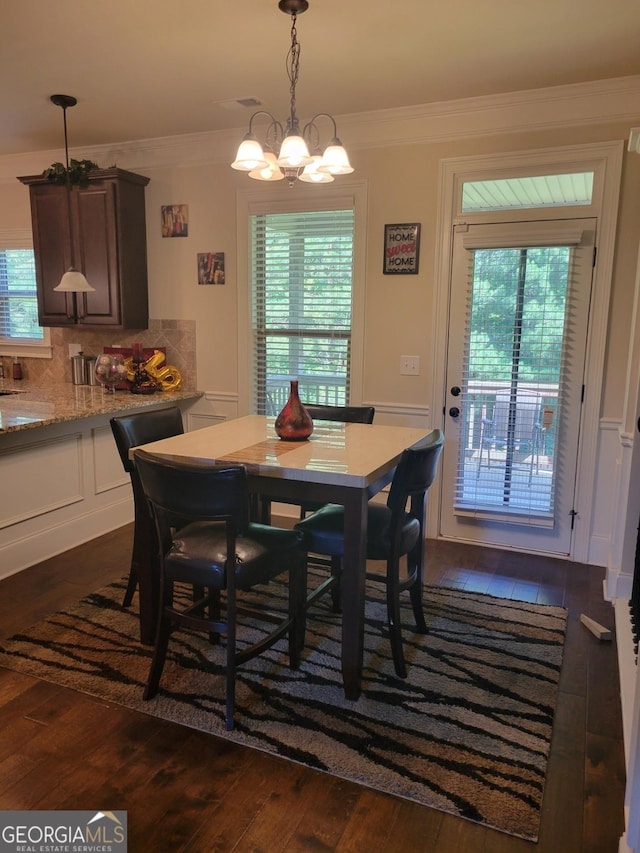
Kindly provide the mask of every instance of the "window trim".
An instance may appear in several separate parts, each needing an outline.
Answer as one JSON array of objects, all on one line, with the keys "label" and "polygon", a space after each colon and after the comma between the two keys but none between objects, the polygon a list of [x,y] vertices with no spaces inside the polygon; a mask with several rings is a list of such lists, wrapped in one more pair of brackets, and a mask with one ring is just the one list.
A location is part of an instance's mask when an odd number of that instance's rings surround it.
[{"label": "window trim", "polygon": [[[11,340],[0,336],[0,356],[14,357],[15,356],[37,358],[52,358],[53,350],[51,343],[50,329],[43,326],[43,341],[27,340],[20,342]],[[33,240],[31,231],[27,229],[0,229],[0,249],[33,249]]]},{"label": "window trim", "polygon": [[237,190],[237,226],[238,386],[238,411],[240,415],[252,413],[252,383],[253,353],[251,327],[250,230],[250,216],[256,214],[286,213],[327,209],[339,209],[352,206],[354,211],[353,286],[351,349],[350,401],[351,405],[362,405],[364,361],[364,322],[367,185],[364,181],[340,182],[337,188],[323,186],[318,194],[318,189],[307,191],[296,185],[296,197],[286,198],[277,189],[257,190]]}]

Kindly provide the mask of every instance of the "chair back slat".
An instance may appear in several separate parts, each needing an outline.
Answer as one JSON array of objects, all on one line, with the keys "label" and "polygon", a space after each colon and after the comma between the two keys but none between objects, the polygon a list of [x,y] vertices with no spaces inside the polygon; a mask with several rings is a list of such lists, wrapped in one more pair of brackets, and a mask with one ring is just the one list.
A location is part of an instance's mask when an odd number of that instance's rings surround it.
[{"label": "chair back slat", "polygon": [[371,406],[340,406],[318,405],[310,405],[304,404],[312,419],[317,420],[324,420],[337,422],[373,424],[375,412],[375,408]]}]

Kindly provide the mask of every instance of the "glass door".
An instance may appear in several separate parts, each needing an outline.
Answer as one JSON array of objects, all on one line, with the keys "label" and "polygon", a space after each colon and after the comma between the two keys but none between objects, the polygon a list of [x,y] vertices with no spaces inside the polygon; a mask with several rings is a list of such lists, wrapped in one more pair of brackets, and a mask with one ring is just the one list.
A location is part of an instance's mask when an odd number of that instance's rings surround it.
[{"label": "glass door", "polygon": [[573,509],[595,230],[595,219],[463,226],[455,227],[452,272],[452,295],[449,330],[446,413],[440,526],[442,536],[491,545],[508,546],[568,555],[575,522]]}]

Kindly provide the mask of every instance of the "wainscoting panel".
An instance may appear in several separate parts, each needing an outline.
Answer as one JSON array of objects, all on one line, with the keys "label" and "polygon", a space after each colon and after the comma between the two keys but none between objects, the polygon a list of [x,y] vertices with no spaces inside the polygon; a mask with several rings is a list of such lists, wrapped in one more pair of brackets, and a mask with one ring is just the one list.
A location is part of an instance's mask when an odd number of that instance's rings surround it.
[{"label": "wainscoting panel", "polygon": [[597,452],[596,477],[593,493],[593,502],[590,515],[582,515],[586,511],[580,505],[580,494],[577,501],[580,514],[578,523],[590,524],[589,550],[587,562],[593,565],[610,566],[614,541],[612,535],[620,508],[626,506],[626,494],[620,494],[620,487],[624,480],[621,476],[621,464],[622,460],[620,436],[621,422],[613,419],[602,419],[600,423]]},{"label": "wainscoting panel", "polygon": [[[34,442],[26,445],[19,451],[4,453],[0,456],[3,488],[0,492],[0,529],[18,524],[27,519],[42,515],[84,500],[81,434],[72,434],[47,442]],[[44,470],[48,476],[43,477]]]},{"label": "wainscoting panel", "polygon": [[222,421],[239,417],[238,404],[238,395],[234,393],[207,391],[189,410],[186,416],[185,429],[189,431],[213,425]]},{"label": "wainscoting panel", "polygon": [[428,406],[422,406],[406,404],[397,404],[382,402],[364,401],[362,405],[372,405],[375,409],[375,414],[374,423],[384,425],[414,427],[418,428],[427,426],[431,427],[430,420],[430,410]]},{"label": "wainscoting panel", "polygon": [[91,435],[92,452],[90,457],[92,462],[94,483],[93,484],[94,493],[98,494],[109,491],[122,486],[130,486],[130,479],[129,474],[125,472],[115,442],[110,425],[93,429]]}]

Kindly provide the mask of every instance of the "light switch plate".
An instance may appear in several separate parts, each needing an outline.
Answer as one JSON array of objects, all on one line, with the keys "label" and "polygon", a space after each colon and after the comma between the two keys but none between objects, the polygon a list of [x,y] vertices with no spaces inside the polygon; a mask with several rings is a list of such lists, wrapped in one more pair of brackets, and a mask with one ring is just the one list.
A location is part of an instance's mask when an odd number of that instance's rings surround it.
[{"label": "light switch plate", "polygon": [[73,357],[79,354],[82,350],[81,344],[76,344],[70,343],[68,345],[69,357]]},{"label": "light switch plate", "polygon": [[413,355],[401,355],[400,360],[400,375],[419,375],[420,367],[420,357]]}]

